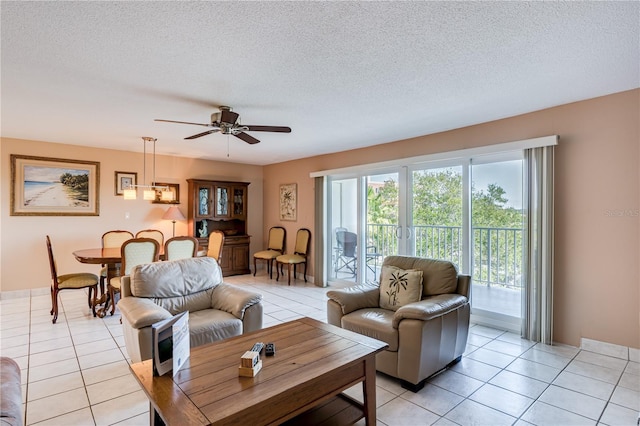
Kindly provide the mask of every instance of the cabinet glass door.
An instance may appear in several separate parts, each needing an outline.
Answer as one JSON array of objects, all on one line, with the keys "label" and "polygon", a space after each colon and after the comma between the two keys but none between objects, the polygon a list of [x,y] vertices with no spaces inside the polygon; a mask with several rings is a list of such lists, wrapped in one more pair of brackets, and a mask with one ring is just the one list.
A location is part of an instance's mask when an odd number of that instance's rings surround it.
[{"label": "cabinet glass door", "polygon": [[242,188],[233,188],[233,194],[232,213],[234,217],[241,217],[245,216],[244,205],[245,207],[245,190]]},{"label": "cabinet glass door", "polygon": [[198,197],[196,209],[197,212],[196,217],[200,218],[204,217],[208,217],[212,215],[210,208],[210,201],[212,198],[211,186],[200,186],[198,188],[197,195]]},{"label": "cabinet glass door", "polygon": [[225,187],[218,186],[216,189],[216,205],[215,216],[220,217],[225,217],[229,216],[229,188]]}]

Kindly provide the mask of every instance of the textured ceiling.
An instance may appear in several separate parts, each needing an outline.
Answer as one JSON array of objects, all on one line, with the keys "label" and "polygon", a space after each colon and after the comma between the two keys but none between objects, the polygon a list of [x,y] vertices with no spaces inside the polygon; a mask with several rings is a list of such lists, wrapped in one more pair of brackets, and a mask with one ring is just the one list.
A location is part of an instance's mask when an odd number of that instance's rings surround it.
[{"label": "textured ceiling", "polygon": [[[156,136],[158,153],[259,164],[266,164],[388,142],[512,116],[557,105],[640,87],[640,2],[128,2],[0,2],[1,25],[1,136],[136,151],[143,151],[141,136]],[[236,138],[215,134],[187,142],[182,138],[207,129],[196,126],[153,122],[155,118],[207,123],[218,105],[231,105],[246,124],[291,126],[293,133],[251,133],[263,142],[251,146]]]}]

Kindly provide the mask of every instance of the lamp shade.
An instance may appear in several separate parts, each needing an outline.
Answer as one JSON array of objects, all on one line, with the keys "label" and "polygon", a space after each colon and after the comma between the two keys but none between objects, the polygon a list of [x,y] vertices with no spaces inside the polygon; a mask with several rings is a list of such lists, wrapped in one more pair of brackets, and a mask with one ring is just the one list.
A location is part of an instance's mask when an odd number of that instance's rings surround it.
[{"label": "lamp shade", "polygon": [[162,219],[175,221],[178,220],[183,220],[186,218],[176,206],[172,206],[166,211],[162,217]]}]

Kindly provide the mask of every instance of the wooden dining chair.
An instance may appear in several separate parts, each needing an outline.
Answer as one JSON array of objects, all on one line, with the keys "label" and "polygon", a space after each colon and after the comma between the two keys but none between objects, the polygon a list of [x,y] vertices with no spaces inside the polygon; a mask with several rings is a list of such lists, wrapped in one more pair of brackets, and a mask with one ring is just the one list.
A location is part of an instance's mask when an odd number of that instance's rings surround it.
[{"label": "wooden dining chair", "polygon": [[286,231],[283,227],[275,226],[270,228],[269,232],[267,249],[254,254],[253,258],[254,262],[254,276],[256,275],[257,267],[257,260],[262,260],[266,261],[267,267],[267,271],[269,275],[272,280],[272,271],[274,262],[276,258],[284,253],[286,237]]},{"label": "wooden dining chair", "polygon": [[[134,237],[133,233],[125,230],[112,230],[104,233],[101,238],[102,248],[120,248],[125,241]],[[108,265],[103,264],[100,273],[100,290],[102,295],[106,294],[105,293],[105,282],[108,277]],[[115,266],[119,269],[121,265],[119,264]]]},{"label": "wooden dining chair", "polygon": [[144,230],[138,231],[135,236],[135,238],[150,238],[156,240],[161,248],[164,247],[164,235],[161,231],[154,229],[146,229]]},{"label": "wooden dining chair", "polygon": [[98,275],[83,272],[58,275],[56,263],[54,258],[52,244],[49,236],[47,234],[46,241],[51,274],[51,293],[52,307],[50,313],[53,316],[52,323],[56,323],[59,311],[58,304],[58,295],[62,290],[75,289],[83,289],[88,288],[88,305],[93,311],[95,317],[95,308],[93,303],[92,292],[96,293],[99,280]]},{"label": "wooden dining chair", "polygon": [[124,242],[121,247],[122,267],[120,271],[120,276],[111,278],[108,285],[109,289],[109,298],[112,304],[111,311],[112,316],[115,312],[116,303],[115,298],[116,293],[120,291],[121,277],[125,275],[129,275],[132,269],[137,265],[155,262],[159,260],[160,245],[157,240],[150,238],[133,238]]},{"label": "wooden dining chair", "polygon": [[281,255],[276,258],[276,267],[277,273],[276,280],[277,282],[282,271],[282,266],[286,263],[288,271],[288,285],[292,284],[291,283],[292,268],[293,270],[294,280],[296,275],[296,266],[299,264],[304,264],[304,281],[307,282],[306,276],[307,268],[307,260],[310,244],[311,233],[309,229],[301,228],[296,232],[296,242],[293,254],[287,254]]},{"label": "wooden dining chair", "polygon": [[220,265],[222,257],[222,252],[224,244],[225,239],[225,235],[222,231],[218,230],[213,230],[209,235],[208,243],[207,256],[215,259]]},{"label": "wooden dining chair", "polygon": [[195,237],[187,236],[180,236],[176,237],[172,237],[166,241],[164,251],[164,258],[168,261],[182,259],[196,256],[198,249],[198,241]]}]

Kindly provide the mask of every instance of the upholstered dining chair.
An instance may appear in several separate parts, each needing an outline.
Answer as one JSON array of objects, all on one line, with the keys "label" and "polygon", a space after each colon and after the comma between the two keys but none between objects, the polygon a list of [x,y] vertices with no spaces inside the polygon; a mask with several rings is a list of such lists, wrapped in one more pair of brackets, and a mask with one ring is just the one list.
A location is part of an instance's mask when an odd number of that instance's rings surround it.
[{"label": "upholstered dining chair", "polygon": [[286,230],[282,227],[278,226],[270,227],[268,238],[268,246],[266,250],[260,251],[254,254],[253,261],[254,259],[254,276],[256,275],[257,267],[257,260],[262,260],[266,261],[267,267],[267,271],[269,275],[272,280],[272,271],[274,262],[276,258],[284,253],[286,237]]},{"label": "upholstered dining chair", "polygon": [[301,228],[296,232],[296,242],[293,254],[286,254],[276,257],[276,267],[277,273],[276,280],[277,282],[282,271],[282,265],[286,264],[288,269],[288,286],[291,282],[292,268],[293,267],[294,280],[296,273],[296,266],[299,264],[304,264],[304,281],[307,282],[306,276],[307,268],[307,258],[310,246],[311,233],[309,229]]},{"label": "upholstered dining chair", "polygon": [[150,238],[156,240],[161,248],[164,246],[164,235],[161,231],[153,229],[148,229],[144,230],[141,230],[136,233],[135,237],[138,238]]},{"label": "upholstered dining chair", "polygon": [[137,265],[156,262],[159,258],[160,246],[156,240],[151,238],[133,238],[124,242],[121,247],[122,267],[120,271],[120,276],[111,278],[108,285],[109,289],[109,297],[112,303],[111,312],[112,316],[115,312],[116,303],[115,298],[115,294],[120,291],[121,283],[121,277],[125,275],[129,275],[132,269]]},{"label": "upholstered dining chair", "polygon": [[[111,230],[113,231],[108,231],[102,235],[101,241],[102,243],[102,248],[120,248],[125,241],[134,237],[133,233],[125,230]],[[106,294],[105,293],[105,282],[108,276],[108,266],[103,264],[100,274],[100,290],[102,295]],[[118,263],[117,267],[119,268],[122,266]]]},{"label": "upholstered dining chair", "polygon": [[225,235],[222,231],[218,230],[213,230],[209,235],[207,254],[207,256],[215,259],[220,264],[222,257],[222,251],[224,244],[225,239]]},{"label": "upholstered dining chair", "polygon": [[88,288],[88,304],[95,314],[94,306],[92,302],[92,292],[96,293],[99,280],[97,275],[90,273],[73,273],[61,275],[57,275],[57,268],[53,253],[52,242],[47,234],[46,241],[52,281],[51,286],[51,292],[52,308],[49,314],[53,315],[52,323],[56,323],[58,316],[58,295],[60,291],[70,289],[81,289]]},{"label": "upholstered dining chair", "polygon": [[187,236],[180,236],[176,237],[172,237],[165,242],[164,255],[165,260],[169,261],[193,257],[196,256],[198,249],[198,241],[195,237]]}]

